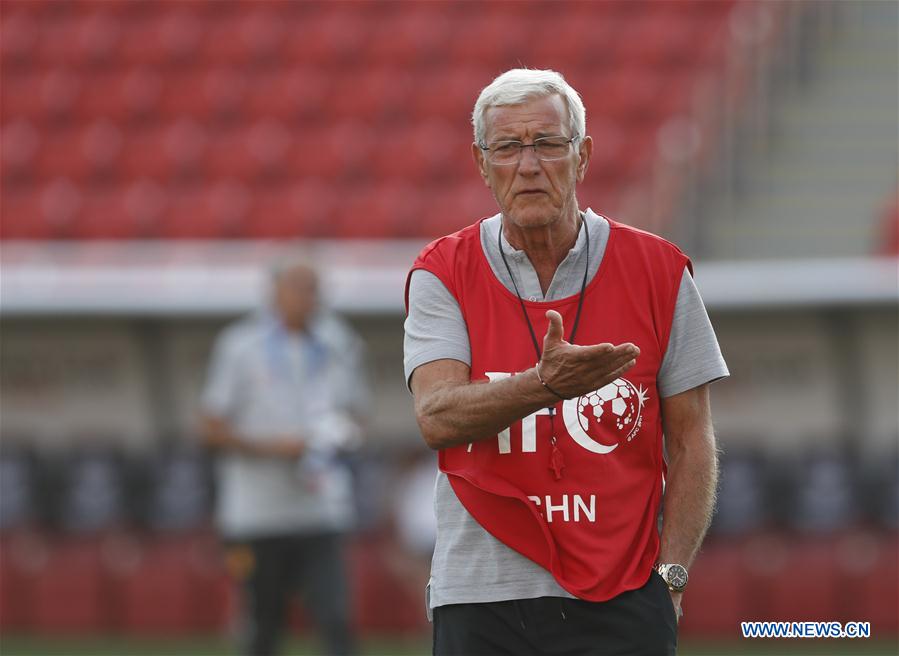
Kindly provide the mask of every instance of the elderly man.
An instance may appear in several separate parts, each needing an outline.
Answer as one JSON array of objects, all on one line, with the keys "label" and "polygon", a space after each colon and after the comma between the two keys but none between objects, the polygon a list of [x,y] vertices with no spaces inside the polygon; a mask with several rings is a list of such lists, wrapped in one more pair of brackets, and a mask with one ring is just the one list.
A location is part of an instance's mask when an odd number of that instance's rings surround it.
[{"label": "elderly man", "polygon": [[[414,263],[407,282],[405,367],[423,440],[440,454],[435,494],[438,532],[428,593],[434,621],[435,655],[509,654],[675,654],[677,622],[688,570],[709,524],[716,484],[716,455],[707,384],[729,374],[692,278],[690,260],[671,243],[578,207],[574,187],[585,178],[593,147],[580,97],[556,72],[518,69],[503,73],[481,92],[473,110],[473,154],[479,173],[496,198],[500,213],[427,245]],[[660,536],[657,520],[664,497],[663,522]]]},{"label": "elderly man", "polygon": [[218,525],[228,546],[228,563],[244,589],[242,651],[249,656],[266,656],[277,653],[290,595],[299,588],[324,638],[328,654],[350,654],[353,649],[340,536],[354,523],[350,474],[337,456],[339,451],[352,445],[358,435],[351,416],[361,414],[367,393],[361,369],[361,347],[358,338],[334,318],[318,312],[318,286],[316,273],[308,262],[293,259],[274,268],[272,307],[228,327],[217,340],[203,399],[203,432],[206,443],[218,452]]}]

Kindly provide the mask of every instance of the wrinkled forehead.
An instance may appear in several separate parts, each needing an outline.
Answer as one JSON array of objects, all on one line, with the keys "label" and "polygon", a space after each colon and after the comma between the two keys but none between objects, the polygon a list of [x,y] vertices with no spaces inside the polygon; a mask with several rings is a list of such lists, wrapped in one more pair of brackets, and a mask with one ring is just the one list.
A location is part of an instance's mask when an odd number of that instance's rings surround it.
[{"label": "wrinkled forehead", "polygon": [[520,104],[491,106],[484,113],[485,136],[488,141],[498,138],[506,138],[565,135],[569,137],[570,125],[569,114],[565,102],[559,94],[533,96]]}]

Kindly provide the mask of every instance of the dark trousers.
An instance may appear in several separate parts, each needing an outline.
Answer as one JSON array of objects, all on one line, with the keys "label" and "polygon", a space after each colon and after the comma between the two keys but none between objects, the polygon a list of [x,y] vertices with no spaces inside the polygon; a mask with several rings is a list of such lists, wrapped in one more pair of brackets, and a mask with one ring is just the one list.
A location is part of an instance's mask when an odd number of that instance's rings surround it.
[{"label": "dark trousers", "polygon": [[272,656],[277,653],[282,638],[291,594],[299,590],[306,608],[321,634],[328,656],[342,656],[355,653],[349,613],[349,596],[344,564],[341,536],[334,534],[313,534],[262,538],[229,544],[229,558],[245,564],[243,575],[243,589],[244,625],[241,632],[241,652],[246,656]]},{"label": "dark trousers", "polygon": [[667,586],[655,571],[642,588],[623,593],[606,602],[593,602],[557,597],[548,597],[500,602],[445,605],[434,609],[434,633],[433,652],[435,656],[674,656],[677,646],[677,621]]}]

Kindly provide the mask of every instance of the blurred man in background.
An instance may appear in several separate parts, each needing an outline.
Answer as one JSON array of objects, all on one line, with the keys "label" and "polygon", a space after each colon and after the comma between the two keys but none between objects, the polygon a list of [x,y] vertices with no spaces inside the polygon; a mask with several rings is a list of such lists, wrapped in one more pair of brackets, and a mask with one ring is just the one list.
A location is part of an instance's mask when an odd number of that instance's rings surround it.
[{"label": "blurred man in background", "polygon": [[249,656],[265,656],[276,653],[285,622],[289,598],[298,587],[303,593],[305,604],[322,633],[329,654],[352,654],[353,644],[348,607],[348,589],[341,546],[343,534],[354,524],[354,512],[350,473],[339,458],[340,452],[354,446],[360,435],[353,418],[361,415],[367,396],[359,339],[342,323],[319,312],[318,276],[310,263],[293,261],[276,267],[272,277],[272,306],[225,329],[215,345],[203,399],[203,433],[206,444],[218,452],[218,524],[228,547],[229,566],[243,585],[242,651]]},{"label": "blurred man in background", "polygon": [[[473,111],[475,161],[502,212],[428,245],[415,262],[408,279],[405,364],[423,437],[439,454],[440,473],[436,486],[437,536],[430,585],[435,654],[674,654],[677,642],[677,616],[689,569],[710,521],[717,475],[707,384],[728,374],[706,312],[691,278],[689,259],[670,242],[578,208],[574,187],[584,178],[593,148],[580,95],[556,72],[519,69],[502,74],[481,92]],[[663,530],[659,536],[656,523],[665,482]]]}]

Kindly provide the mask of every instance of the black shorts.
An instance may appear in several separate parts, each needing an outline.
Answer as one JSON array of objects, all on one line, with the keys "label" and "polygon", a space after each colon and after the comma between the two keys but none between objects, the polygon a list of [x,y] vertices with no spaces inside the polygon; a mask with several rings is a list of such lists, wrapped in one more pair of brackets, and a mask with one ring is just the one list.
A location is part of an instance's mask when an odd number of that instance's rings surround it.
[{"label": "black shorts", "polygon": [[584,656],[674,656],[677,646],[677,619],[667,586],[654,570],[644,587],[623,593],[605,602],[594,602],[558,597],[549,597],[499,602],[444,605],[434,609],[433,652],[435,656],[539,656],[547,655]]}]

